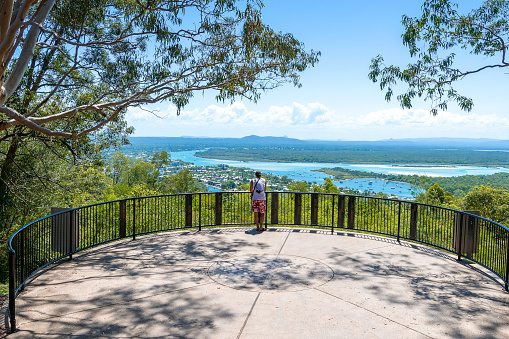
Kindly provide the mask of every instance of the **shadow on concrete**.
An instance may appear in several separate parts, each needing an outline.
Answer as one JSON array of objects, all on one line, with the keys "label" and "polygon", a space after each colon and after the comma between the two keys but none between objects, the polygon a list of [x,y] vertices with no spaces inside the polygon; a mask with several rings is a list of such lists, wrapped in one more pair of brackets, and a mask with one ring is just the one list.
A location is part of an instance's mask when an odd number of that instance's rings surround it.
[{"label": "shadow on concrete", "polygon": [[[173,232],[143,236],[134,241],[125,240],[100,246],[79,254],[72,260],[54,266],[37,277],[18,298],[18,324],[21,331],[8,337],[67,337],[71,338],[110,337],[192,338],[203,337],[235,337],[241,334],[258,298],[256,293],[233,289],[214,283],[207,274],[209,267],[215,263],[252,253],[277,255],[285,248],[293,247],[298,255],[315,260],[312,252],[299,247],[303,243],[286,241],[293,235],[302,234],[310,242],[334,238],[332,246],[317,245],[316,250],[322,254],[320,261],[332,269],[335,275],[331,282],[319,287],[310,286],[315,273],[306,272],[298,277],[304,286],[308,278],[311,292],[326,293],[356,308],[363,309],[425,336],[496,338],[509,334],[509,298],[494,275],[467,261],[457,262],[453,256],[438,250],[389,238],[353,233],[311,229],[270,228],[265,232],[258,234],[245,226],[197,231]],[[238,272],[249,272],[242,266]],[[302,309],[302,317],[310,310]],[[260,278],[258,273],[252,279]],[[331,332],[330,337],[338,334]]]}]

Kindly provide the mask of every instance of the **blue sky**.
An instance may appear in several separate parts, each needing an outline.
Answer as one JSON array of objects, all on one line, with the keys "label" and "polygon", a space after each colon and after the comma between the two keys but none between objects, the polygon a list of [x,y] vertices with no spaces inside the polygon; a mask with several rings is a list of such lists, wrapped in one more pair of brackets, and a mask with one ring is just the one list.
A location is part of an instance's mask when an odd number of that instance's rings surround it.
[{"label": "blue sky", "polygon": [[[414,16],[419,15],[422,1],[352,1],[266,0],[262,18],[277,31],[290,32],[310,49],[321,51],[322,55],[318,64],[304,72],[301,78],[302,88],[295,88],[290,84],[266,93],[256,105],[245,100],[229,104],[216,103],[212,92],[204,95],[198,94],[177,118],[174,106],[163,103],[156,106],[160,119],[140,109],[132,109],[128,114],[128,122],[136,128],[135,136],[183,136],[238,137],[254,134],[265,136],[285,136],[302,139],[351,140],[376,140],[392,138],[431,137],[462,137],[508,139],[509,125],[509,113],[507,109],[507,91],[508,75],[498,70],[488,71],[465,79],[455,87],[462,93],[474,99],[474,107],[471,113],[461,111],[452,104],[447,112],[440,112],[435,118],[429,114],[430,102],[416,101],[410,110],[401,109],[397,101],[386,102],[377,84],[372,83],[367,76],[371,59],[380,53],[388,63],[404,66],[411,61],[407,49],[402,45],[401,38],[403,27],[400,22],[403,14]],[[467,55],[460,62],[471,65],[490,61],[480,57],[472,58]],[[460,10],[469,11],[482,1],[461,1]]]}]

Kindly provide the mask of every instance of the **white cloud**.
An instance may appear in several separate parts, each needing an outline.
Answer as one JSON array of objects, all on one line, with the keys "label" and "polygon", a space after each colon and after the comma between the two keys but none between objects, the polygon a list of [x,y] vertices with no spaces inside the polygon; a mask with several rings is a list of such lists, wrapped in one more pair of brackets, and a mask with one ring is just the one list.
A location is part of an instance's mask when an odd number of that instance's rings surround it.
[{"label": "white cloud", "polygon": [[360,116],[357,122],[361,125],[365,126],[369,125],[374,126],[386,126],[390,125],[401,126],[414,126],[418,125],[423,126],[442,126],[446,127],[471,126],[473,125],[486,127],[491,126],[496,127],[505,126],[509,126],[509,119],[505,118],[501,118],[494,114],[484,115],[469,113],[460,114],[446,111],[441,111],[435,116],[431,115],[429,111],[420,109],[414,110],[391,109],[373,112],[365,115]]},{"label": "white cloud", "polygon": [[257,106],[246,107],[244,103],[240,101],[224,106],[210,105],[203,109],[182,110],[178,117],[175,106],[170,105],[164,110],[155,109],[154,113],[138,108],[130,109],[127,115],[128,120],[137,130],[136,135],[163,135],[174,136],[185,135],[208,136],[228,136],[239,137],[252,134],[265,135],[287,135],[291,137],[307,139],[345,139],[368,140],[391,138],[420,137],[483,137],[506,138],[509,119],[500,117],[495,114],[484,115],[471,113],[439,112],[437,116],[431,115],[429,111],[424,109],[404,109],[396,108],[377,111],[355,116],[340,114],[319,102],[303,104],[297,102],[284,106],[272,106],[265,110],[256,110]]},{"label": "white cloud", "polygon": [[392,109],[373,112],[360,116],[356,119],[355,123],[364,126],[378,126],[397,125],[418,124],[422,124],[426,122],[430,117],[429,112],[422,110],[418,110],[414,111],[398,109]]},{"label": "white cloud", "polygon": [[[303,125],[327,123],[332,120],[332,113],[325,105],[318,103],[301,104],[296,102],[288,106],[271,106],[266,112],[260,111],[249,110],[243,102],[235,102],[227,106],[211,105],[202,110],[182,110],[179,117],[176,113],[176,107],[171,105],[163,112],[156,112],[156,115],[165,117],[164,120],[177,121],[187,123],[225,124],[250,125],[256,123],[294,125]],[[129,109],[128,118],[132,120],[146,120],[155,118],[153,114],[138,108]]]}]

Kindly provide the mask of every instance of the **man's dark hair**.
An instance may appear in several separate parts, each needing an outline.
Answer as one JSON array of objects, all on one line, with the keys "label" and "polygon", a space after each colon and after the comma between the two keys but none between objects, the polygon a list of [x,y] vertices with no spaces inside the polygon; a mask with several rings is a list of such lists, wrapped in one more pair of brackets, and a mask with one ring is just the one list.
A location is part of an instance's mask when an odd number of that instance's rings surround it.
[{"label": "man's dark hair", "polygon": [[256,171],[255,174],[256,177],[259,178],[260,178],[262,174],[261,171]]}]

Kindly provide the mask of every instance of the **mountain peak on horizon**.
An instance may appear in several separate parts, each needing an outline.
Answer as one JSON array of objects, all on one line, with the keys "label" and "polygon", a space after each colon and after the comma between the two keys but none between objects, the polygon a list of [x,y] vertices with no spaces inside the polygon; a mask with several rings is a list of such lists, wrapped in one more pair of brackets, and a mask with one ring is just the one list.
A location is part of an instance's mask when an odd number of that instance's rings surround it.
[{"label": "mountain peak on horizon", "polygon": [[248,135],[250,136],[245,136],[239,139],[284,139],[301,140],[299,139],[294,138],[290,138],[287,136],[264,136],[252,135]]}]

